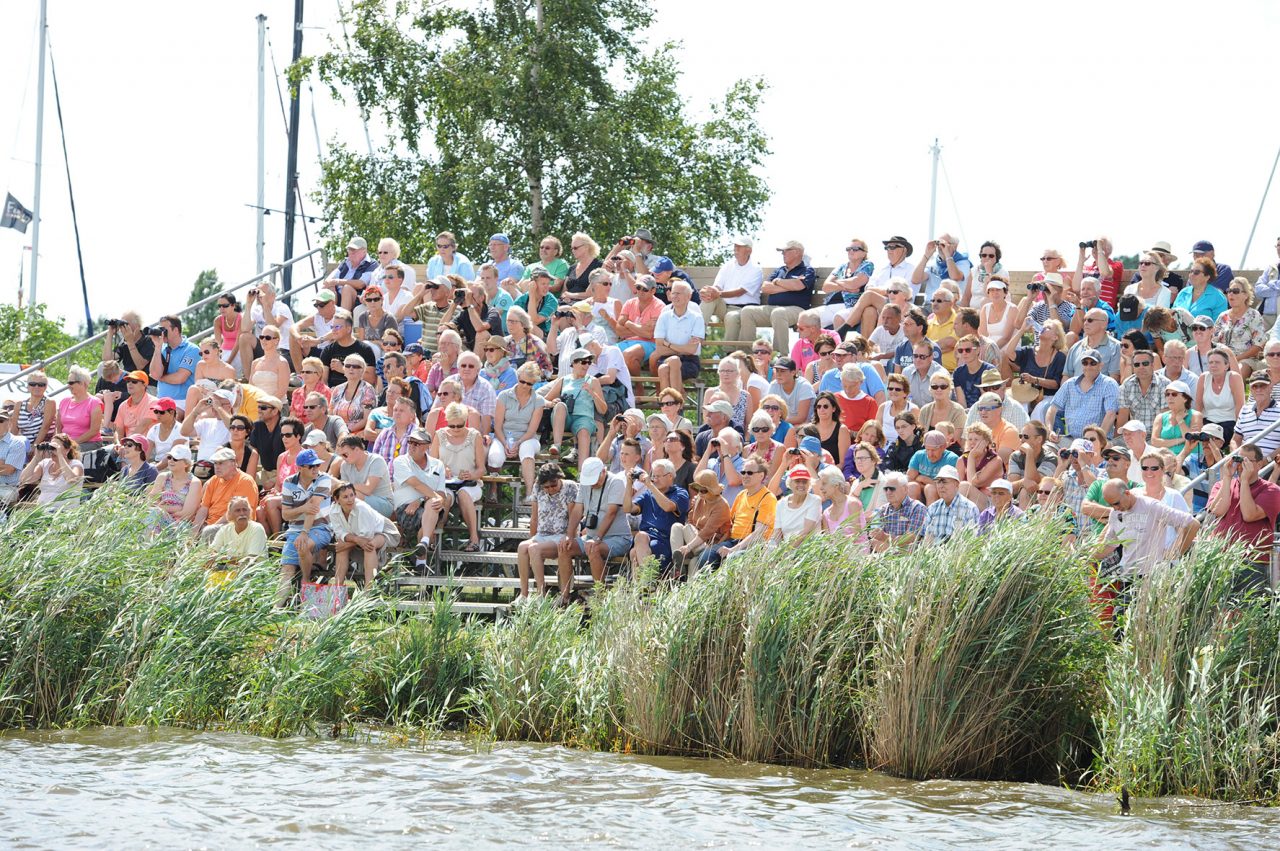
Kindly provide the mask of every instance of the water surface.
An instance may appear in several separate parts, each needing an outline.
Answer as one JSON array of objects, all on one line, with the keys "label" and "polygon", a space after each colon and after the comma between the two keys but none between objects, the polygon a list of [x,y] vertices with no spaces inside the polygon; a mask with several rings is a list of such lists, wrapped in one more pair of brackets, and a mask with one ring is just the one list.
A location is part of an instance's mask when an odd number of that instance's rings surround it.
[{"label": "water surface", "polygon": [[813,771],[719,761],[613,755],[536,745],[502,744],[481,751],[466,741],[432,741],[416,746],[304,739],[275,741],[234,734],[167,730],[102,730],[0,734],[0,846],[30,848],[237,848],[260,845],[303,845],[328,848],[622,847],[627,848],[741,847],[1062,848],[1275,848],[1280,846],[1280,811],[1173,799],[1135,802],[1135,816],[1121,817],[1114,798],[1031,784],[903,781],[864,771]]}]

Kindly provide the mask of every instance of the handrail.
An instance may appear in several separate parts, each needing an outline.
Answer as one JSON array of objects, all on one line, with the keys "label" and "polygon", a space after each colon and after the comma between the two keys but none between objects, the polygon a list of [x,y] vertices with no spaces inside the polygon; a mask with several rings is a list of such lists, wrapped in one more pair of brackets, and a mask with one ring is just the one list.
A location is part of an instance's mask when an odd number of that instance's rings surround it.
[{"label": "handrail", "polygon": [[[273,278],[284,269],[316,255],[320,255],[322,268],[325,264],[323,248],[317,248],[283,262],[271,264],[270,269],[247,280],[186,306],[175,314],[180,318],[209,304],[227,293],[235,293],[269,278]],[[63,350],[47,357],[41,358],[19,372],[0,378],[1,389],[33,373],[46,370],[49,366],[65,359],[88,346],[102,342],[109,332],[102,331]],[[280,295],[286,297],[317,284],[322,277]],[[211,330],[201,331],[201,336]]]},{"label": "handrail", "polygon": [[[1221,460],[1199,474],[1180,490],[1184,494],[1190,491],[1207,480],[1211,474],[1217,471],[1230,460],[1231,455],[1238,450],[1225,451]],[[1241,446],[1248,445],[1253,445],[1280,427],[1280,417],[1274,422],[1267,426],[1250,440],[1242,441]]]}]

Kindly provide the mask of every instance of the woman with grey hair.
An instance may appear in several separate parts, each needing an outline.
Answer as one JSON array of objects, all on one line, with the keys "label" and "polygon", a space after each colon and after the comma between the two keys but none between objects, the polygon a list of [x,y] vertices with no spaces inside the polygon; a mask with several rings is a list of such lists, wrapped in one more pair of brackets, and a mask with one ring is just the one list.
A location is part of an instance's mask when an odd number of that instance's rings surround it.
[{"label": "woman with grey hair", "polygon": [[104,415],[104,408],[102,400],[90,394],[89,388],[92,377],[88,370],[79,366],[72,366],[69,371],[67,383],[70,394],[58,403],[56,431],[67,435],[76,442],[82,454],[102,447],[101,428]]},{"label": "woman with grey hair", "polygon": [[522,308],[514,306],[507,311],[506,320],[508,333],[507,340],[508,356],[513,367],[517,367],[527,361],[533,361],[541,370],[544,381],[550,380],[555,374],[555,368],[543,340],[532,334],[533,323],[528,313]]}]

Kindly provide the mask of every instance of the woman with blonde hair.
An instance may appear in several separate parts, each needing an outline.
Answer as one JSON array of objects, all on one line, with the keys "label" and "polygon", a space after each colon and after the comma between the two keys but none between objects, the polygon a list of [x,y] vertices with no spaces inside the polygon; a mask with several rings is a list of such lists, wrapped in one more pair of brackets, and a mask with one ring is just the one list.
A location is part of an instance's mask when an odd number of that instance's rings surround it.
[{"label": "woman with blonde hair", "polygon": [[1125,288],[1123,295],[1135,295],[1142,299],[1147,307],[1171,308],[1173,296],[1163,282],[1168,272],[1166,265],[1160,255],[1150,250],[1142,254],[1138,264],[1137,279]]},{"label": "woman with blonde hair", "polygon": [[194,412],[205,394],[203,389],[209,385],[200,386],[200,382],[206,380],[216,383],[225,380],[237,378],[237,371],[235,367],[222,360],[221,351],[216,340],[211,337],[200,341],[198,345],[200,358],[196,365],[194,376],[195,381],[188,389],[185,399],[185,412]]},{"label": "woman with blonde hair", "polygon": [[305,422],[309,417],[305,409],[305,402],[308,396],[313,393],[318,393],[325,398],[326,403],[330,403],[332,398],[332,391],[329,387],[326,380],[327,369],[322,361],[317,357],[312,356],[302,360],[298,370],[302,385],[294,390],[290,399],[290,413],[298,419]]},{"label": "woman with blonde hair", "polygon": [[900,372],[889,375],[886,384],[887,400],[880,405],[877,419],[888,442],[892,443],[897,437],[895,422],[903,413],[915,411],[916,407],[910,397],[910,384],[908,378]]},{"label": "woman with blonde hair", "polygon": [[555,368],[544,341],[532,333],[534,325],[528,313],[522,307],[512,306],[506,314],[507,336],[507,352],[511,365],[517,367],[527,361],[532,361],[541,369],[543,382],[551,379],[555,374]]},{"label": "woman with blonde hair", "polygon": [[467,528],[469,543],[461,549],[466,553],[477,553],[482,551],[479,535],[478,503],[481,497],[481,480],[485,470],[485,444],[483,436],[475,429],[468,426],[467,421],[470,409],[458,402],[453,402],[445,409],[446,427],[439,438],[431,443],[431,455],[443,463],[447,477],[446,487],[456,493],[456,502]]},{"label": "woman with blonde hair", "polygon": [[90,394],[89,390],[91,375],[84,367],[72,366],[68,374],[67,385],[71,395],[62,399],[57,406],[57,431],[69,435],[77,443],[80,453],[96,450],[102,446],[101,428],[104,415],[104,406],[102,400]]},{"label": "woman with blonde hair", "polygon": [[488,451],[488,466],[492,469],[500,469],[506,461],[518,459],[527,503],[532,502],[535,491],[534,477],[536,456],[540,450],[538,432],[545,405],[542,398],[533,391],[540,378],[540,372],[536,364],[525,362],[517,372],[517,382],[514,387],[504,390],[497,395],[493,424],[493,438]]},{"label": "woman with blonde hair", "polygon": [[268,394],[278,398],[283,396],[289,386],[291,375],[290,365],[286,358],[280,353],[281,335],[280,329],[274,325],[265,325],[257,337],[263,349],[263,355],[252,361],[249,382]]},{"label": "woman with blonde hair", "polygon": [[1029,385],[1032,390],[1024,396],[1020,393],[1014,393],[1016,398],[1026,398],[1031,407],[1042,398],[1054,395],[1062,382],[1066,363],[1066,331],[1058,319],[1049,319],[1042,325],[1034,346],[1020,345],[1020,335],[1011,337],[1003,351],[1008,366],[1018,373],[1017,382],[1023,385]]},{"label": "woman with blonde hair", "polygon": [[574,261],[564,281],[561,303],[571,303],[590,297],[590,277],[592,272],[603,268],[603,264],[599,257],[600,247],[591,237],[582,232],[575,232],[570,239],[570,250]]},{"label": "woman with blonde hair", "polygon": [[191,523],[201,503],[203,483],[192,475],[192,453],[184,444],[171,449],[168,455],[168,468],[166,472],[161,472],[149,490],[149,495],[159,506],[153,531],[157,531],[166,526],[178,523]]},{"label": "woman with blonde hair", "polygon": [[80,451],[76,441],[66,433],[59,432],[47,443],[38,444],[32,457],[20,475],[19,486],[39,485],[36,504],[50,511],[58,511],[78,504],[84,477],[84,470],[80,460]]},{"label": "woman with blonde hair", "polygon": [[1235,355],[1242,378],[1247,380],[1253,371],[1267,368],[1261,356],[1263,347],[1268,339],[1266,325],[1260,313],[1253,307],[1253,285],[1245,277],[1234,277],[1226,289],[1228,308],[1217,317],[1213,333],[1213,344],[1229,349]]},{"label": "woman with blonde hair", "polygon": [[993,433],[984,423],[973,423],[965,432],[965,452],[961,457],[958,466],[961,494],[976,504],[980,510],[990,505],[990,486],[996,479],[1005,477],[1005,464],[995,449]]},{"label": "woman with blonde hair", "polygon": [[963,429],[967,419],[968,410],[952,398],[953,382],[950,376],[944,372],[939,372],[929,378],[929,391],[932,400],[920,409],[918,417],[921,428],[926,432],[935,428],[941,423],[951,423],[958,431]]},{"label": "woman with blonde hair", "polygon": [[774,426],[773,440],[791,449],[797,444],[797,439],[791,424],[787,420],[789,412],[789,407],[787,403],[781,396],[771,393],[763,397],[760,404],[760,410],[767,414]]},{"label": "woman with blonde hair", "polygon": [[9,428],[13,433],[26,439],[27,447],[27,459],[29,460],[37,443],[43,442],[54,429],[57,411],[56,404],[47,396],[48,377],[42,370],[28,374],[25,380],[28,397],[18,405],[15,416],[10,421]]}]

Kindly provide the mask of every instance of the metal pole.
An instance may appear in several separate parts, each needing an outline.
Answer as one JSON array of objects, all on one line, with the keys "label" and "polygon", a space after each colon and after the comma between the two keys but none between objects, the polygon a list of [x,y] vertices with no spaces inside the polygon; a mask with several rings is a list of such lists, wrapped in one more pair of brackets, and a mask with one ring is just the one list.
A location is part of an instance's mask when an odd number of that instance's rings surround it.
[{"label": "metal pole", "polygon": [[1244,269],[1249,249],[1259,221],[1262,214],[1277,167],[1280,162],[1280,149],[1278,149],[1264,192],[1241,259],[1238,269]]},{"label": "metal pole", "polygon": [[256,251],[256,272],[260,274],[264,268],[265,234],[265,54],[266,35],[265,37],[266,15],[259,14],[256,19],[258,24],[258,93],[257,136]]},{"label": "metal pole", "polygon": [[936,196],[940,149],[937,138],[935,138],[934,143],[930,150],[932,157],[931,192],[928,227],[925,237],[929,240],[935,239]]},{"label": "metal pole", "polygon": [[[288,151],[286,173],[285,225],[284,246],[284,260],[290,260],[293,255],[295,212],[296,207],[298,143],[300,116],[300,86],[293,86],[291,90],[290,113],[288,131]],[[299,61],[302,53],[303,19],[304,0],[295,0],[294,33],[292,59],[291,67]],[[284,268],[283,291],[288,294],[292,285],[292,266]]]},{"label": "metal pole", "polygon": [[31,273],[29,304],[34,305],[38,304],[37,288],[38,282],[39,244],[41,225],[41,204],[42,158],[45,92],[45,75],[47,32],[47,0],[41,0],[40,7],[38,63],[38,82],[34,186]]}]

